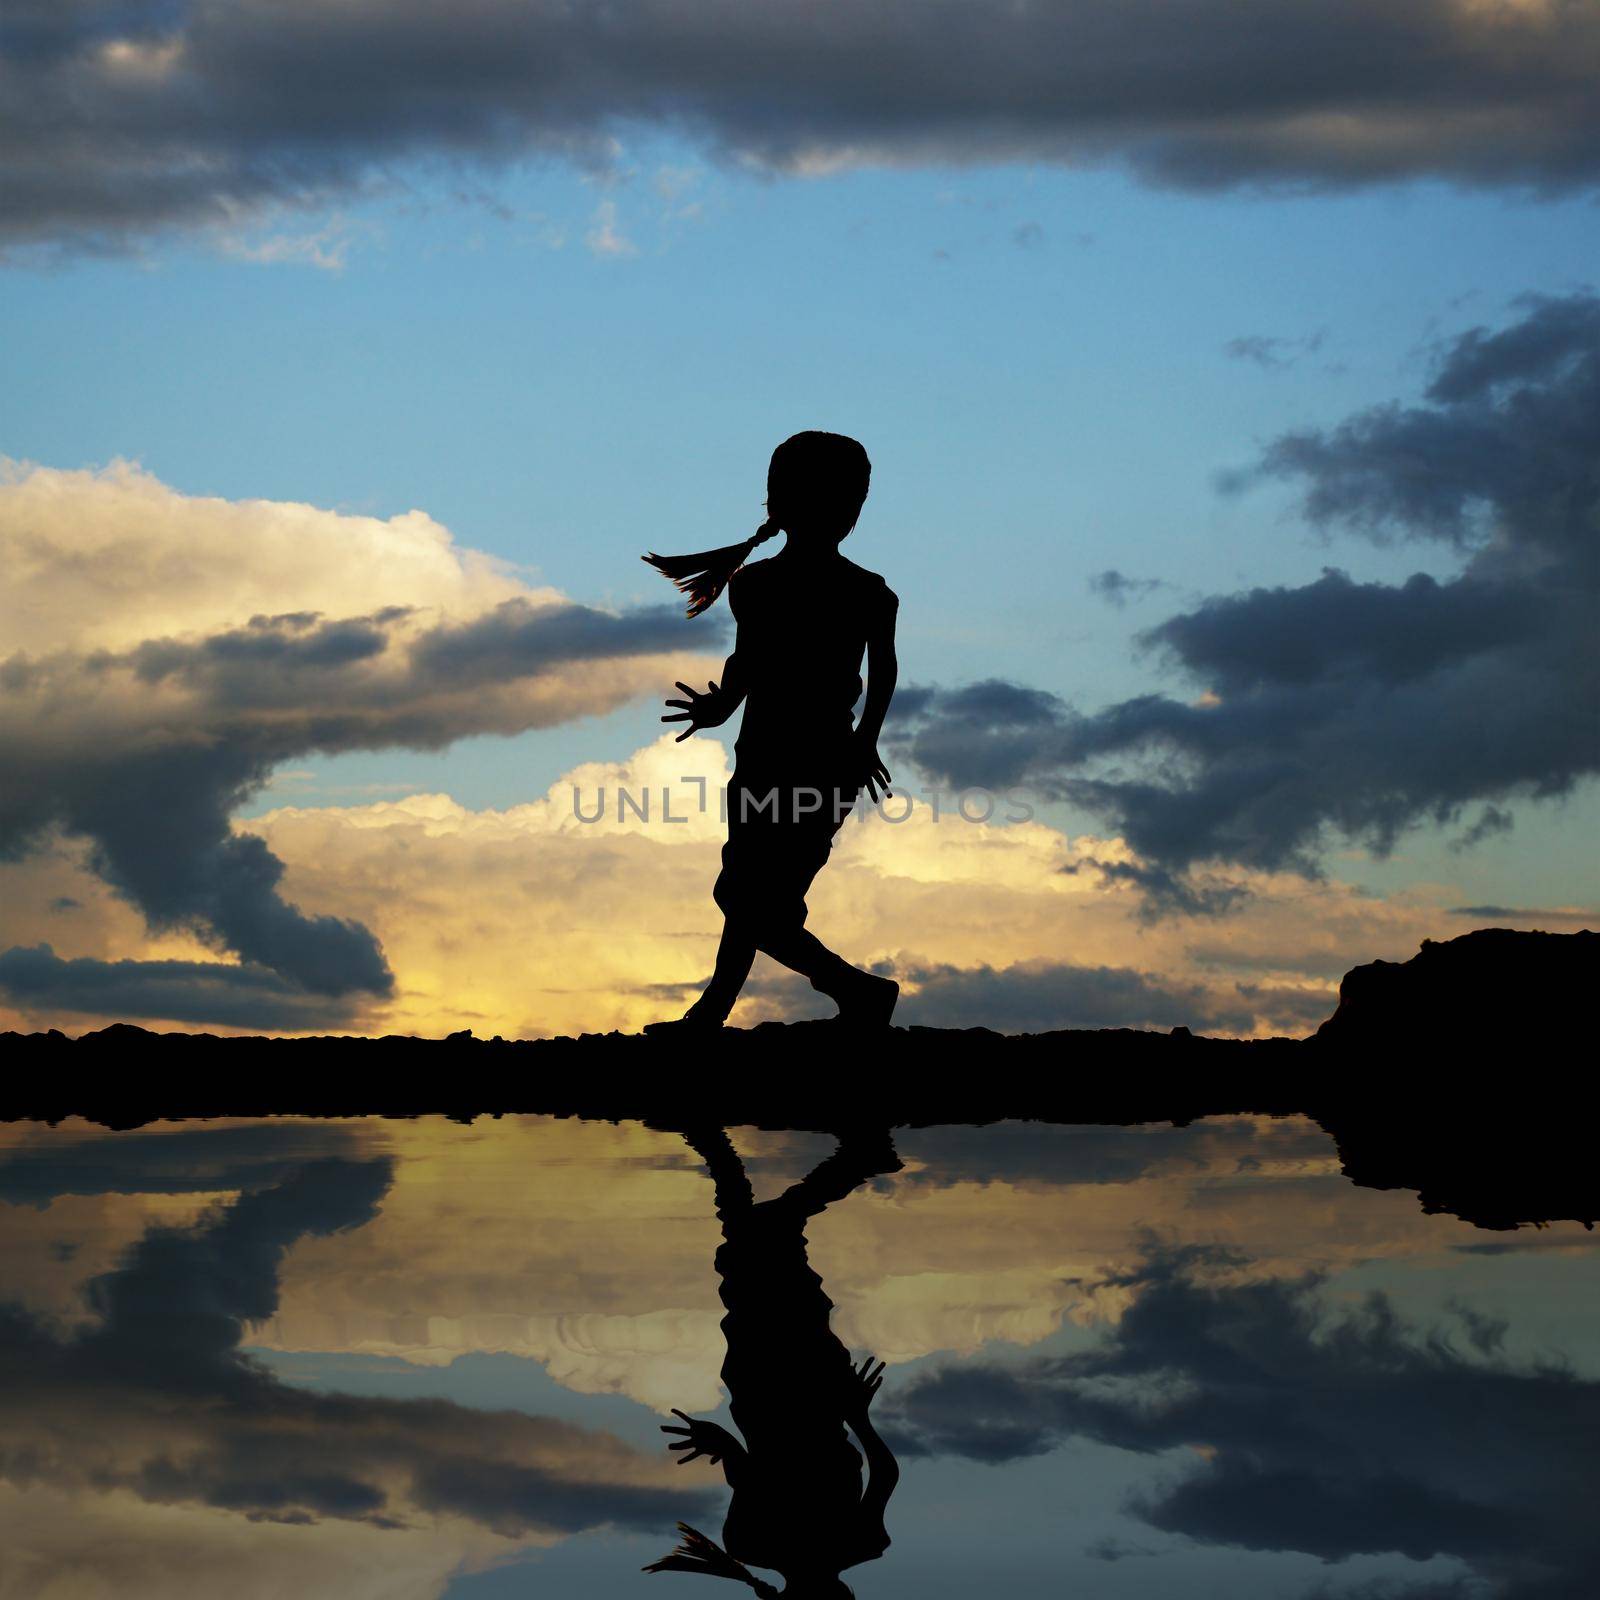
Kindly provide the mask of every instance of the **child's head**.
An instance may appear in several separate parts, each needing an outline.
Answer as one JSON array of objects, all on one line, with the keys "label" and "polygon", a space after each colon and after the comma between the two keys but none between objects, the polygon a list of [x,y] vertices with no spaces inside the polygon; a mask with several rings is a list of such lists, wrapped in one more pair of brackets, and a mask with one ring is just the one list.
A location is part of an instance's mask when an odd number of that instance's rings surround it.
[{"label": "child's head", "polygon": [[860,442],[839,434],[811,430],[791,436],[773,452],[768,473],[767,515],[792,536],[840,541],[852,530],[869,489],[871,464]]}]

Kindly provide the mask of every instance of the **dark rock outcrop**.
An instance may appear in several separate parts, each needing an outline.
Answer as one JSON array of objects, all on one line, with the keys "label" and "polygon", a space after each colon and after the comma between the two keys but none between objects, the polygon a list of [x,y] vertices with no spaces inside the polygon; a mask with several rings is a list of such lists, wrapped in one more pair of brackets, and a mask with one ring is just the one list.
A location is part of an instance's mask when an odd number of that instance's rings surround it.
[{"label": "dark rock outcrop", "polygon": [[[1338,1008],[1313,1037],[1318,1043],[1389,1052],[1423,1049],[1436,1058],[1451,1050],[1507,1049],[1532,1057],[1557,1048],[1574,1027],[1580,1007],[1600,989],[1600,933],[1586,931],[1564,934],[1485,928],[1446,942],[1424,941],[1417,955],[1403,964],[1377,961],[1352,969],[1341,982]],[[1529,1065],[1555,1066],[1548,1058]]]}]

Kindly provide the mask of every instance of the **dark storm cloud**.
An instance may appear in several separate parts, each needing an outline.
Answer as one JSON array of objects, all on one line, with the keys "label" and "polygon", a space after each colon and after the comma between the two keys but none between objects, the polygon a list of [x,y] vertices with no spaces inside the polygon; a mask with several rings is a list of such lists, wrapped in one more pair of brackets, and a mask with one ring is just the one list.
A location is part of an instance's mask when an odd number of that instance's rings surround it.
[{"label": "dark storm cloud", "polygon": [[1181,1025],[1200,1032],[1210,1028],[1233,1032],[1249,1031],[1255,1013],[1238,995],[1218,994],[1196,984],[1176,984],[1130,968],[1092,967],[1041,961],[1021,963],[1006,968],[937,966],[898,970],[896,975],[918,986],[901,1002],[900,1015],[907,1024],[948,1028],[984,1026],[1006,1033],[1035,1033],[1058,1029],[1137,1028],[1166,1030]]},{"label": "dark storm cloud", "polygon": [[1237,1282],[1208,1271],[1245,1264],[1192,1250],[1156,1254],[1126,1282],[1137,1294],[1113,1332],[1091,1351],[1015,1366],[954,1367],[916,1382],[895,1399],[894,1444],[898,1450],[997,1462],[1040,1453],[1079,1437],[1188,1466],[1135,1498],[1130,1509],[1151,1526],[1204,1543],[1303,1552],[1328,1560],[1393,1551],[1419,1561],[1441,1556],[1466,1562],[1494,1600],[1550,1600],[1578,1596],[1600,1560],[1600,1539],[1587,1503],[1599,1464],[1600,1386],[1556,1365],[1514,1366],[1498,1352],[1502,1328],[1468,1314],[1457,1331],[1406,1327],[1383,1295],[1370,1296],[1360,1310],[1330,1319],[1317,1280]]},{"label": "dark storm cloud", "polygon": [[62,959],[47,943],[32,947],[15,946],[0,952],[0,995],[22,1010],[116,1018],[170,1019],[209,1025],[300,1031],[335,1026],[349,1019],[350,1006],[343,997],[315,993],[263,965],[159,960]]},{"label": "dark storm cloud", "polygon": [[543,0],[481,0],[444,10],[423,0],[240,0],[226,5],[200,0],[10,0],[2,22],[0,215],[11,238],[100,244],[166,223],[233,223],[250,207],[315,202],[384,185],[401,163],[430,157],[484,163],[551,155],[603,167],[618,129],[646,124],[687,133],[725,161],[772,172],[815,172],[841,163],[1118,162],[1151,181],[1203,189],[1235,185],[1336,186],[1418,177],[1556,191],[1588,187],[1600,168],[1600,119],[1592,89],[1600,20],[1586,5],[1481,5],[1462,0],[1195,0],[1085,0],[1031,7],[986,0],[897,0],[819,10],[798,0],[651,0],[621,8]]},{"label": "dark storm cloud", "polygon": [[[420,669],[452,685],[521,676],[581,661],[624,655],[671,651],[684,647],[683,615],[677,606],[640,608],[618,617],[577,605],[541,608],[513,599],[473,622],[437,628],[418,644],[413,655]],[[719,619],[713,619],[711,634],[722,636]]]},{"label": "dark storm cloud", "polygon": [[[682,648],[682,618],[666,607],[613,615],[579,605],[531,603],[514,598],[473,621],[424,623],[405,607],[339,620],[303,613],[252,617],[247,625],[200,638],[148,640],[129,650],[11,660],[14,669],[0,687],[0,731],[6,735],[8,769],[0,797],[0,860],[22,856],[56,828],[91,842],[90,865],[157,929],[186,927],[244,963],[230,970],[188,963],[60,962],[43,947],[0,954],[0,984],[19,1002],[80,1011],[276,1029],[328,1027],[358,1017],[362,1003],[392,993],[393,977],[376,938],[360,922],[302,912],[279,892],[284,866],[259,836],[233,831],[229,818],[283,762],[312,753],[393,747],[441,748],[466,735],[549,725],[597,708],[574,666]],[[719,642],[716,628],[694,643]]]},{"label": "dark storm cloud", "polygon": [[42,1208],[55,1198],[64,1195],[212,1193],[261,1188],[281,1183],[310,1160],[359,1155],[363,1141],[356,1131],[336,1124],[284,1123],[127,1133],[112,1137],[64,1138],[55,1134],[6,1149],[0,1157],[0,1201]]},{"label": "dark storm cloud", "polygon": [[1002,680],[987,680],[953,689],[911,684],[897,691],[887,719],[888,739],[926,770],[965,787],[1004,789],[1025,780],[1035,782],[1039,774],[1072,758],[1068,733],[1076,718],[1070,707],[1053,693]]},{"label": "dark storm cloud", "polygon": [[[573,1533],[609,1524],[659,1533],[679,1517],[705,1515],[711,1498],[700,1490],[654,1487],[645,1458],[610,1435],[519,1412],[480,1412],[442,1400],[401,1401],[302,1391],[283,1384],[238,1349],[246,1330],[276,1312],[282,1259],[297,1241],[360,1227],[375,1215],[393,1176],[390,1161],[305,1160],[273,1186],[244,1194],[193,1228],[152,1227],[118,1267],[89,1282],[85,1297],[99,1320],[82,1333],[67,1336],[15,1305],[0,1305],[0,1479],[95,1494],[118,1488],[152,1502],[211,1506],[261,1520],[301,1523],[330,1518],[401,1527],[413,1511],[463,1516],[504,1535]],[[249,1159],[258,1152],[246,1149],[208,1159]]]},{"label": "dark storm cloud", "polygon": [[922,694],[890,732],[923,769],[956,785],[1029,786],[1111,817],[1144,863],[1128,870],[1159,875],[1147,886],[1179,903],[1187,869],[1210,859],[1313,872],[1330,832],[1387,852],[1410,826],[1467,820],[1468,839],[1504,826],[1504,801],[1562,795],[1600,769],[1600,543],[1600,298],[1527,299],[1516,322],[1501,331],[1472,330],[1446,346],[1424,405],[1373,407],[1331,430],[1291,433],[1274,442],[1250,475],[1293,480],[1312,524],[1383,541],[1426,540],[1461,552],[1461,573],[1444,581],[1420,572],[1399,584],[1359,581],[1331,567],[1315,582],[1214,597],[1147,630],[1140,640],[1196,687],[1193,701],[1149,693],[1088,715],[1045,693],[1000,681]]}]

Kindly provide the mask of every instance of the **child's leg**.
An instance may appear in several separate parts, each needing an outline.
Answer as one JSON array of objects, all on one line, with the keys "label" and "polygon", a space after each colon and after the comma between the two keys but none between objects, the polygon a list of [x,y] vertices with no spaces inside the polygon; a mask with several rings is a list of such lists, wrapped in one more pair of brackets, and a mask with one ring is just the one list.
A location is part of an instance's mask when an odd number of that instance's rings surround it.
[{"label": "child's leg", "polygon": [[725,1223],[751,1210],[754,1203],[753,1192],[741,1160],[725,1129],[718,1127],[684,1129],[682,1137],[706,1164],[714,1180],[718,1215]]},{"label": "child's leg", "polygon": [[705,989],[680,1021],[647,1025],[647,1032],[676,1031],[685,1026],[720,1027],[726,1020],[751,970],[757,947],[743,911],[739,888],[743,875],[740,868],[739,834],[730,828],[730,839],[722,854],[723,865],[713,890],[713,898],[724,914],[724,927],[719,943],[713,976]]},{"label": "child's leg", "polygon": [[747,930],[732,919],[727,919],[720,939],[713,976],[700,997],[691,1008],[691,1014],[698,1020],[724,1022],[730,1012],[749,974],[757,947]]},{"label": "child's leg", "polygon": [[807,908],[804,896],[831,852],[832,839],[843,818],[839,815],[797,828],[776,828],[767,836],[759,916],[753,919],[756,945],[775,960],[806,977],[814,988],[837,1001],[844,1017],[887,1023],[898,993],[898,985],[850,965],[806,929]]},{"label": "child's leg", "polygon": [[871,1178],[900,1171],[904,1167],[897,1154],[889,1128],[848,1127],[838,1135],[839,1142],[836,1150],[800,1181],[790,1186],[780,1197],[764,1203],[768,1208],[789,1207],[808,1217],[820,1214],[828,1204],[841,1200]]}]

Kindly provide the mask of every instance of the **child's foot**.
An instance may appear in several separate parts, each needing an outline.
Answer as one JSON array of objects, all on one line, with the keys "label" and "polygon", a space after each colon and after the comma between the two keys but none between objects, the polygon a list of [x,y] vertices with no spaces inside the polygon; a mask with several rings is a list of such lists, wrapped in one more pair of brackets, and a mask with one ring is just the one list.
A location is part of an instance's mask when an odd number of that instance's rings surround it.
[{"label": "child's foot", "polygon": [[703,1009],[696,1004],[681,1018],[664,1020],[644,1025],[643,1032],[648,1035],[699,1035],[719,1032],[723,1028],[725,1019],[709,1009]]},{"label": "child's foot", "polygon": [[837,1020],[855,1027],[888,1028],[899,995],[900,985],[893,980],[868,973],[859,973],[848,985],[833,995],[840,1008]]}]

